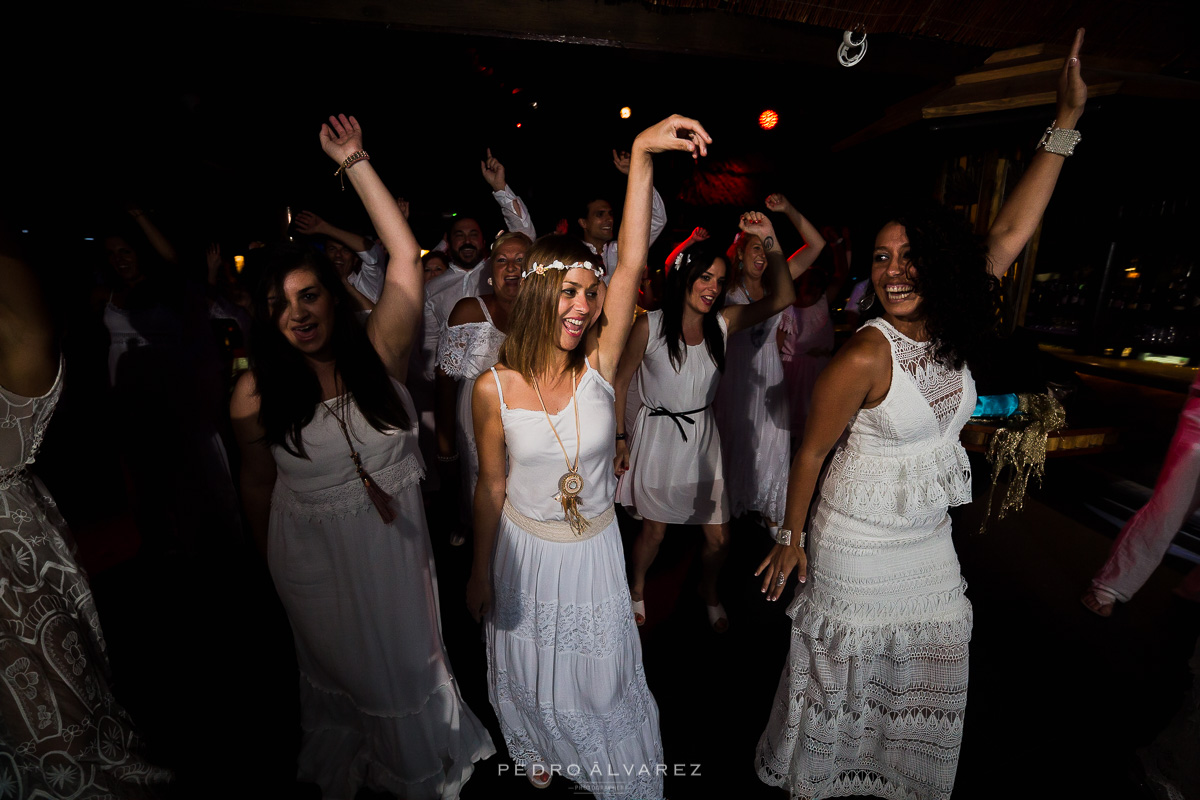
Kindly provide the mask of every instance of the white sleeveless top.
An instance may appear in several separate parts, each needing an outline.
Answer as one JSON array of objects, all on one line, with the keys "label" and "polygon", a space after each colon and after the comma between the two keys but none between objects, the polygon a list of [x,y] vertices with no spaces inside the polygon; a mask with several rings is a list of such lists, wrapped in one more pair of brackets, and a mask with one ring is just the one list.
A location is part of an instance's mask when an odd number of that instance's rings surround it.
[{"label": "white sleeveless top", "polygon": [[[576,420],[573,404],[569,402],[561,411],[549,416],[562,441],[560,446],[542,409],[517,409],[506,406],[496,369],[491,369],[501,401],[501,414],[509,460],[509,472],[506,485],[507,500],[523,515],[538,521],[565,520],[561,503],[553,498],[558,492],[559,479],[568,471],[562,448],[573,463],[576,450]],[[579,513],[590,519],[610,510],[614,503],[616,480],[613,469],[615,453],[615,394],[612,386],[585,360],[586,370],[576,389],[581,438],[578,471],[585,483],[579,497]]]},{"label": "white sleeveless top", "polygon": [[860,518],[909,517],[938,512],[971,501],[971,470],[958,435],[976,406],[976,389],[968,367],[956,370],[932,358],[932,342],[916,342],[880,318],[865,323],[883,333],[889,341],[892,361],[892,381],[887,395],[878,406],[858,411],[849,424],[849,438],[836,451],[821,488],[821,498],[843,512]]}]

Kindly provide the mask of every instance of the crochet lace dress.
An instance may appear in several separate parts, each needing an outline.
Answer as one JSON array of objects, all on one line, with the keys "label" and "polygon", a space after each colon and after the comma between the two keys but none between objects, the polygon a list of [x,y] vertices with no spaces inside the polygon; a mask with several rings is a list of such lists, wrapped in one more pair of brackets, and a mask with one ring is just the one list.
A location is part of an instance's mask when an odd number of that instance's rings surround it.
[{"label": "crochet lace dress", "polygon": [[970,502],[970,468],[958,438],[977,401],[969,370],[954,370],[931,358],[930,344],[909,340],[881,319],[868,322],[889,339],[892,355],[892,383],[881,405],[859,411],[850,423],[848,440],[836,450],[821,487],[809,541],[808,584],[787,610],[793,620],[790,653],[779,684],[769,723],[758,745],[756,767],[762,781],[789,789],[792,797],[815,798],[861,795],[926,800],[951,796],[963,729],[972,615],[952,541],[948,507]]},{"label": "crochet lace dress", "polygon": [[128,715],[110,692],[105,642],[86,575],[74,559],[67,526],[45,486],[25,468],[33,464],[63,386],[62,365],[51,389],[39,398],[23,397],[0,387],[0,798],[57,797],[83,799],[151,796],[172,777],[169,771],[149,764],[144,757],[142,741]]}]

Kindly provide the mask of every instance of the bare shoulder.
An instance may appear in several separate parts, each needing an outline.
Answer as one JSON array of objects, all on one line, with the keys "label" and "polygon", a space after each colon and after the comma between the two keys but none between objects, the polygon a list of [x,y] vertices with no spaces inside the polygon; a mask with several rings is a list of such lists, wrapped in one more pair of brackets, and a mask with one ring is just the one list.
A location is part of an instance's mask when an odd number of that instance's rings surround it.
[{"label": "bare shoulder", "polygon": [[457,302],[450,313],[447,324],[451,327],[467,324],[486,321],[479,303],[479,299],[475,297],[464,297]]},{"label": "bare shoulder", "polygon": [[491,370],[484,371],[475,381],[472,393],[473,401],[486,403],[492,406],[498,407],[500,402],[500,388],[497,384],[497,378],[506,384],[514,372],[501,364],[497,364],[494,368],[496,372],[496,378],[492,377]]},{"label": "bare shoulder", "polygon": [[230,412],[233,419],[257,418],[261,407],[261,398],[258,393],[253,371],[246,371],[238,379],[233,390],[230,405]]},{"label": "bare shoulder", "polygon": [[834,372],[854,377],[858,380],[868,380],[873,383],[881,379],[890,383],[891,363],[890,345],[885,335],[873,327],[865,327],[854,334],[836,353],[826,369]]}]

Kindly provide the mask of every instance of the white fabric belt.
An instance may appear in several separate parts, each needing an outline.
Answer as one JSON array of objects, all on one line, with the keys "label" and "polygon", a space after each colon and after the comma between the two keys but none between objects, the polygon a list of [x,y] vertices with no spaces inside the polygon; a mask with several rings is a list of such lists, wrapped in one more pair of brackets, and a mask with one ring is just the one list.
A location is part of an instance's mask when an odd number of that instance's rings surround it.
[{"label": "white fabric belt", "polygon": [[598,516],[587,520],[588,524],[581,534],[576,534],[565,520],[535,520],[519,513],[506,497],[503,509],[504,513],[514,524],[538,538],[548,541],[562,543],[572,543],[586,540],[598,534],[610,525],[615,516],[615,506],[610,506]]}]

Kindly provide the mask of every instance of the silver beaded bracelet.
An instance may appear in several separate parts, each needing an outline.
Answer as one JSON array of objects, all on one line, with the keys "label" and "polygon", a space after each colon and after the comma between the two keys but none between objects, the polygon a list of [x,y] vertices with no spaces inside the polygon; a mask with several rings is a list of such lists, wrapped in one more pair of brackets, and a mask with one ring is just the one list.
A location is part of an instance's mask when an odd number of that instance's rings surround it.
[{"label": "silver beaded bracelet", "polygon": [[1078,130],[1056,128],[1056,120],[1046,130],[1037,146],[1042,148],[1048,152],[1065,157],[1072,156],[1075,145],[1081,141],[1082,137]]}]

